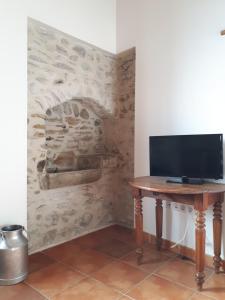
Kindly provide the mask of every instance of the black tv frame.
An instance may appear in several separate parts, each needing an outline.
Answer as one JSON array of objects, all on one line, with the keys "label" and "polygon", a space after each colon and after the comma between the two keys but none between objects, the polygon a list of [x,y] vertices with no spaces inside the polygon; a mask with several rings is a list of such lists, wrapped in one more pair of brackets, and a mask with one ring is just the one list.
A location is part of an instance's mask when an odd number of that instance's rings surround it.
[{"label": "black tv frame", "polygon": [[223,179],[223,134],[219,133],[220,134],[197,134],[177,135],[171,135],[153,136],[149,136],[149,158],[150,176],[151,174],[151,167],[150,146],[151,138],[158,137],[171,137],[198,136],[205,136],[216,135],[220,136],[221,144],[220,152],[221,156],[220,174],[218,177],[214,178],[210,177],[211,178],[192,178],[185,176],[180,176],[180,177],[168,175],[154,175],[153,173],[153,176],[168,177],[170,178],[165,181],[170,183],[187,184],[202,184],[204,183],[206,179],[215,179],[213,180]]}]

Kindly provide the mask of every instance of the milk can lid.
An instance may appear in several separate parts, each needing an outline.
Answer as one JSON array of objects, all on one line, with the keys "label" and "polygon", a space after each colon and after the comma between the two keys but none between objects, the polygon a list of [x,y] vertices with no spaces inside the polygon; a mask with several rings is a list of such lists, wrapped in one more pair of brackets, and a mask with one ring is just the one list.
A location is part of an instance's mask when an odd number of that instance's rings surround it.
[{"label": "milk can lid", "polygon": [[10,232],[19,230],[23,229],[23,226],[19,225],[7,225],[9,226],[5,226],[1,228],[1,231],[6,232]]}]

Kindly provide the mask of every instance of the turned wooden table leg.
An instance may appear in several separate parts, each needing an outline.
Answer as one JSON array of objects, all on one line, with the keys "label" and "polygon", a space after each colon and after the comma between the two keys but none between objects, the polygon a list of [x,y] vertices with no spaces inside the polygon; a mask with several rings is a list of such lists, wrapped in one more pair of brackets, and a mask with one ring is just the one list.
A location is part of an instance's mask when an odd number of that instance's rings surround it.
[{"label": "turned wooden table leg", "polygon": [[138,264],[141,264],[141,260],[143,256],[143,221],[142,204],[142,200],[139,189],[132,194],[134,194],[135,204],[135,215],[136,233],[136,239],[137,247],[136,251],[137,255],[137,260]]},{"label": "turned wooden table leg", "polygon": [[203,211],[196,211],[196,226],[195,230],[196,246],[196,276],[195,274],[197,286],[199,291],[201,292],[204,281],[205,276],[204,272],[205,264],[205,234],[206,236],[205,229],[205,212]]},{"label": "turned wooden table leg", "polygon": [[162,200],[160,199],[156,199],[156,206],[155,210],[156,214],[156,244],[157,250],[159,250],[161,249],[162,241],[162,229],[163,211]]},{"label": "turned wooden table leg", "polygon": [[214,256],[213,261],[214,259],[214,264],[215,272],[218,273],[219,273],[222,261],[221,258],[221,249],[222,229],[222,212],[223,194],[220,199],[214,204],[213,215],[213,226],[214,246]]}]

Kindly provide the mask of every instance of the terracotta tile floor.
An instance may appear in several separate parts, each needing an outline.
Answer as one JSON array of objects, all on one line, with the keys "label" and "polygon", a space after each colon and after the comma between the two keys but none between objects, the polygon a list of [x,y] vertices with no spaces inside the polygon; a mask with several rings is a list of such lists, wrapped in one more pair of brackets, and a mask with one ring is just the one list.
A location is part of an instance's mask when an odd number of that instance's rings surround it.
[{"label": "terracotta tile floor", "polygon": [[29,275],[25,282],[17,285],[11,286],[0,287],[0,300],[42,300],[46,299],[57,300],[211,300],[225,300],[225,274],[215,275],[212,269],[206,268],[206,280],[203,291],[199,294],[196,290],[194,279],[195,266],[191,262],[181,259],[177,256],[167,251],[157,252],[153,246],[145,245],[144,250],[145,253],[142,265],[137,265],[136,261],[134,236],[131,230],[118,226],[113,226],[96,232],[30,256]]}]

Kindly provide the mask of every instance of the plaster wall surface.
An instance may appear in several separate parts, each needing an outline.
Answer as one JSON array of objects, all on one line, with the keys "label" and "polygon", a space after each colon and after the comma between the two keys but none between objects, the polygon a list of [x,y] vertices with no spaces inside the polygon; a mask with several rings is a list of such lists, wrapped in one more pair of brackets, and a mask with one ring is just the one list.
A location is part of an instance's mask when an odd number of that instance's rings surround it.
[{"label": "plaster wall surface", "polygon": [[[41,0],[37,1],[23,0],[18,1],[12,0],[0,0],[0,32],[1,36],[0,59],[1,70],[0,74],[1,82],[1,88],[2,110],[6,113],[3,113],[0,121],[1,127],[1,134],[6,146],[1,149],[0,161],[2,173],[1,185],[1,194],[0,225],[18,223],[26,226],[27,220],[27,206],[26,183],[27,168],[26,167],[27,145],[27,130],[26,126],[27,106],[27,17],[31,17],[51,25],[60,30],[84,40],[104,49],[114,53],[116,48],[115,25],[116,20],[115,16],[116,4],[115,0],[67,0],[63,1],[55,0]],[[11,116],[9,119],[7,111],[10,112]]]},{"label": "plaster wall surface", "polygon": [[[220,31],[225,28],[225,2],[221,0],[211,1],[193,0],[187,1],[173,0],[169,1],[161,0],[117,0],[117,51],[122,51],[128,47],[136,46],[136,90],[135,113],[135,176],[149,175],[149,148],[148,139],[150,135],[196,134],[213,133],[225,133],[225,122],[224,118],[225,102],[225,38],[220,35]],[[187,236],[183,242],[186,246],[194,248],[194,215],[187,215],[172,209],[164,212],[164,226],[163,237],[176,242],[182,238],[188,219],[190,224]],[[154,200],[144,199],[144,230],[155,235]],[[213,254],[212,227],[212,208],[207,214],[207,239],[206,250],[208,254]],[[225,242],[225,225],[224,223],[223,239]]]}]

